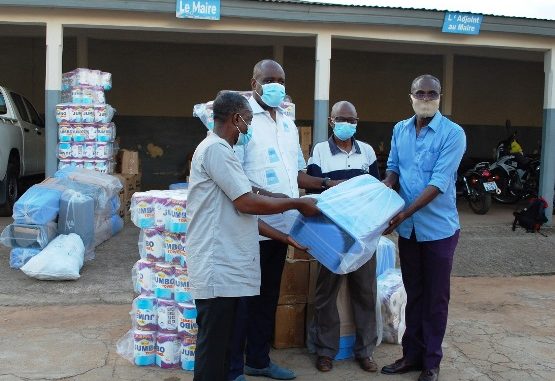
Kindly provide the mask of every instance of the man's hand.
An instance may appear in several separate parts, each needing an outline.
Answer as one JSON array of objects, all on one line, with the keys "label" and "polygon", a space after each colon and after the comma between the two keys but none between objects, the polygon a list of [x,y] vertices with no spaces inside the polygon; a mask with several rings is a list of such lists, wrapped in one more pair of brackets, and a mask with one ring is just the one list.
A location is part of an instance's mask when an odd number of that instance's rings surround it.
[{"label": "man's hand", "polygon": [[387,235],[393,232],[403,221],[409,217],[406,212],[401,212],[398,214],[390,221],[389,226],[384,232],[383,235]]},{"label": "man's hand", "polygon": [[399,179],[399,175],[396,173],[392,171],[387,171],[386,174],[385,178],[382,182],[383,184],[392,189],[395,187]]},{"label": "man's hand", "polygon": [[330,180],[327,182],[328,188],[329,188],[333,187],[347,180]]},{"label": "man's hand", "polygon": [[308,197],[307,197],[297,199],[298,204],[296,208],[301,214],[306,217],[310,217],[315,216],[321,213],[319,209],[317,208],[316,203],[316,199]]},{"label": "man's hand", "polygon": [[304,252],[308,251],[308,248],[301,245],[295,240],[290,236],[288,234],[287,239],[287,243],[297,249]]},{"label": "man's hand", "polygon": [[394,184],[395,185],[391,179],[387,178],[385,179],[381,182],[389,188],[393,188]]}]

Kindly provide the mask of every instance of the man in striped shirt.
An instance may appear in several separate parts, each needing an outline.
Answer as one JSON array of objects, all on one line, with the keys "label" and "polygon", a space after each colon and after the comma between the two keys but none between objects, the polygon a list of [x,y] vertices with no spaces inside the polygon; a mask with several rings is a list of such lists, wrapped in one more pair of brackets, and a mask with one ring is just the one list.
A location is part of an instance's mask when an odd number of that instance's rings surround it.
[{"label": "man in striped shirt", "polygon": [[[375,309],[376,297],[376,256],[354,272],[344,275],[335,274],[320,265],[316,289],[314,322],[317,356],[316,368],[323,372],[331,371],[333,365],[332,361],[339,349],[340,324],[336,300],[342,279],[346,277],[350,293],[356,332],[356,339],[354,349],[355,358],[363,370],[370,372],[377,372],[377,365],[372,358],[377,340]],[[329,141],[318,143],[314,148],[312,156],[308,162],[307,173],[312,176],[325,178],[329,180],[345,180],[368,173],[378,179],[380,178],[375,153],[371,146],[353,138],[358,120],[356,109],[350,102],[340,101],[333,106],[328,124],[334,129]],[[315,193],[323,191],[319,188]]]}]

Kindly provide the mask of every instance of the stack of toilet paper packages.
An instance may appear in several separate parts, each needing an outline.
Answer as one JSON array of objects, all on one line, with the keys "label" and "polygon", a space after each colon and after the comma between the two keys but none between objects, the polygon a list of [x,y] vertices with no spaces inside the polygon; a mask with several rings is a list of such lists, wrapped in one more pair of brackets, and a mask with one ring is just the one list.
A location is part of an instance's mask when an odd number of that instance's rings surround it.
[{"label": "stack of toilet paper packages", "polygon": [[395,191],[387,187],[373,176],[367,175],[361,175],[346,181],[325,191],[319,195],[306,196],[317,198],[317,206],[322,211],[321,215],[314,217],[305,217],[295,211],[296,219],[288,233],[300,244],[309,248],[309,253],[323,265],[333,272],[339,274],[346,274],[354,271],[370,260],[376,251],[380,238],[394,216],[398,214],[404,207],[404,201]]},{"label": "stack of toilet paper packages", "polygon": [[388,269],[377,278],[377,292],[378,304],[381,308],[376,309],[378,322],[381,320],[381,324],[378,324],[378,343],[383,342],[395,344],[400,344],[406,328],[405,319],[405,311],[407,300],[407,295],[403,283],[400,269]]},{"label": "stack of toilet paper packages", "polygon": [[117,152],[114,142],[116,135],[116,128],[112,121],[115,111],[110,105],[106,103],[104,91],[111,89],[112,85],[110,73],[87,69],[77,69],[63,75],[62,103],[56,106],[56,119],[59,124],[58,131],[58,147],[59,169],[71,166],[93,170],[103,173],[113,173],[114,167],[114,156]]},{"label": "stack of toilet paper packages", "polygon": [[74,233],[79,236],[86,250],[85,259],[89,260],[94,258],[94,248],[120,231],[123,227],[123,221],[119,215],[119,195],[122,185],[116,177],[84,169],[69,167],[57,172],[53,177],[33,186],[21,196],[14,206],[14,223],[6,227],[0,236],[0,243],[11,248],[10,265],[14,268],[20,268],[30,259],[46,249],[51,241],[59,234],[66,235]]},{"label": "stack of toilet paper packages", "polygon": [[156,365],[162,368],[181,368],[185,370],[193,370],[195,353],[197,328],[196,321],[196,308],[190,292],[187,268],[186,233],[188,224],[186,215],[187,189],[178,190],[139,192],[132,195],[131,206],[131,218],[134,224],[141,229],[138,246],[140,258],[134,266],[132,273],[134,289],[138,295],[133,304],[131,313],[132,319],[132,328],[118,343],[118,353],[138,366],[151,366]]},{"label": "stack of toilet paper packages", "polygon": [[[213,107],[213,101],[209,101],[209,102],[197,104],[193,108],[193,116],[198,117],[209,131],[214,128]],[[295,104],[291,102],[284,101],[279,107],[283,113],[293,120],[295,120]],[[241,91],[227,90],[223,90],[219,93],[223,92],[230,91],[238,93],[242,95],[247,99],[251,99],[253,92],[251,91]]]}]

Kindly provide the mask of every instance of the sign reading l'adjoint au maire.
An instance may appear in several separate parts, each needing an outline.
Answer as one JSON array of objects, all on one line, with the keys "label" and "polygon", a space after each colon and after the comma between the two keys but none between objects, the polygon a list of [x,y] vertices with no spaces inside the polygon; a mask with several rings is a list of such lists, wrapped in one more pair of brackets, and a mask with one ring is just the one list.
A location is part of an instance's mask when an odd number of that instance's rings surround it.
[{"label": "sign reading l'adjoint au maire", "polygon": [[216,20],[220,20],[220,0],[177,0],[176,5],[176,18],[190,18],[199,19]]},{"label": "sign reading l'adjoint au maire", "polygon": [[462,34],[473,35],[478,35],[480,31],[480,27],[482,22],[483,17],[482,15],[467,13],[450,12],[446,12],[445,14],[443,27],[441,32],[448,33]]}]

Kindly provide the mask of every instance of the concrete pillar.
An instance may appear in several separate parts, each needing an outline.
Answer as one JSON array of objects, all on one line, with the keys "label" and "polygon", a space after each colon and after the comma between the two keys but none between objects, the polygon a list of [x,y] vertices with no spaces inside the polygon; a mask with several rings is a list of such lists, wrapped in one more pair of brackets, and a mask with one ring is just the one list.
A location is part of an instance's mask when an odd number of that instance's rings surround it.
[{"label": "concrete pillar", "polygon": [[45,171],[46,176],[51,176],[57,169],[57,124],[55,116],[55,111],[56,104],[60,103],[61,94],[62,74],[63,31],[62,23],[48,22],[46,28],[46,72],[45,95],[45,139],[46,143],[45,152]]},{"label": "concrete pillar", "polygon": [[453,89],[454,67],[454,53],[449,53],[444,55],[443,62],[442,98],[441,103],[441,110],[442,114],[448,117],[452,116],[453,94]]},{"label": "concrete pillar", "polygon": [[88,68],[88,40],[87,36],[83,35],[78,35],[77,38],[77,67],[82,68]]},{"label": "concrete pillar", "polygon": [[284,66],[284,46],[282,45],[274,45],[273,48],[273,59],[277,62],[283,66]]},{"label": "concrete pillar", "polygon": [[329,111],[330,72],[331,48],[331,34],[322,33],[317,35],[316,42],[316,59],[315,82],[314,129],[313,130],[313,145],[328,139],[328,124],[327,120]]},{"label": "concrete pillar", "polygon": [[544,110],[542,138],[541,163],[541,169],[539,194],[548,201],[548,207],[546,211],[546,215],[549,220],[547,224],[552,227],[552,220],[553,204],[555,181],[555,47],[545,53],[544,62],[545,80],[544,103]]}]

